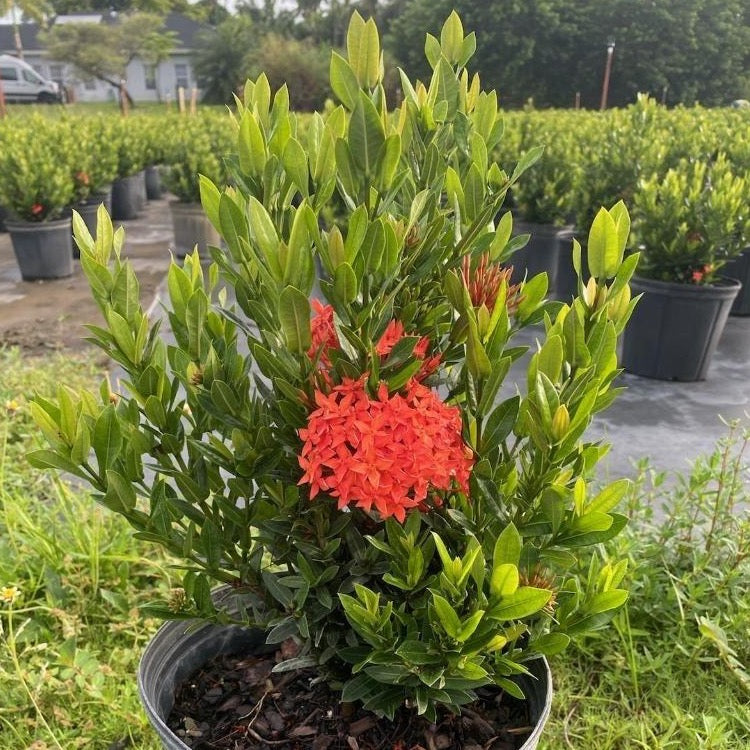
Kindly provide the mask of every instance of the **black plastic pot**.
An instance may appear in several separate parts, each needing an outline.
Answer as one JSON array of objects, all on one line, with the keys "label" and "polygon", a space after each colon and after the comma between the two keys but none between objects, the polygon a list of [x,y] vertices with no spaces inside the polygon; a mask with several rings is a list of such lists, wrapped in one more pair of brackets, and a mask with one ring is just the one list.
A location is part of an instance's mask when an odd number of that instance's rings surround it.
[{"label": "black plastic pot", "polygon": [[531,237],[527,245],[513,254],[508,263],[513,265],[512,283],[518,283],[525,277],[529,278],[546,271],[548,278],[548,294],[552,294],[556,291],[559,262],[558,258],[560,246],[557,237],[564,228],[551,225],[517,222],[514,226],[514,235],[530,233]]},{"label": "black plastic pot", "polygon": [[664,380],[689,381],[704,380],[734,300],[740,288],[740,283],[731,279],[723,279],[711,286],[704,286],[658,281],[635,276],[631,282],[632,295],[643,294],[626,328],[623,342],[622,365],[629,372],[646,377]]},{"label": "black plastic pot", "polygon": [[23,280],[28,281],[61,278],[72,275],[74,270],[73,261],[71,218],[70,217],[52,221],[38,222],[6,221],[13,248]]},{"label": "black plastic pot", "polygon": [[127,220],[137,218],[143,205],[145,192],[145,181],[144,176],[142,172],[130,176],[119,178],[114,181],[112,187],[112,218],[116,220]]},{"label": "black plastic pot", "polygon": [[[248,653],[264,647],[264,633],[233,626],[221,626],[193,621],[173,621],[162,626],[147,646],[140,663],[138,673],[139,693],[148,718],[159,737],[165,750],[189,750],[188,746],[167,727],[166,720],[173,706],[175,690],[187,677],[218,654],[229,653]],[[552,696],[551,676],[546,660],[538,659],[526,665],[532,673],[531,677],[521,675],[516,679],[527,697],[531,722],[534,726],[533,732],[522,746],[522,750],[535,750],[550,712]]]},{"label": "black plastic pot", "polygon": [[208,246],[220,246],[221,237],[206,216],[200,203],[189,203],[173,200],[169,204],[172,220],[174,239],[173,248],[177,256],[181,258],[192,253],[197,244],[199,255],[203,258],[210,258]]},{"label": "black plastic pot", "polygon": [[146,198],[149,200],[156,200],[161,199],[163,195],[163,191],[158,167],[154,165],[150,165],[145,168],[145,182]]},{"label": "black plastic pot", "polygon": [[750,316],[750,247],[748,247],[738,256],[728,263],[721,269],[724,276],[741,281],[742,287],[731,308],[730,314],[736,316]]},{"label": "black plastic pot", "polygon": [[6,232],[7,230],[5,223],[7,217],[7,213],[6,209],[2,206],[0,206],[0,232]]}]

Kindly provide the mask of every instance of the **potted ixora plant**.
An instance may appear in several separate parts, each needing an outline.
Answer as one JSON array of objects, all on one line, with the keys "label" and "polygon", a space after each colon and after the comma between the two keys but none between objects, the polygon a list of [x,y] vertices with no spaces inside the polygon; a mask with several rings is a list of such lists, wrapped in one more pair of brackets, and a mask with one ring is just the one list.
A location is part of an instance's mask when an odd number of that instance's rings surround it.
[{"label": "potted ixora plant", "polygon": [[[68,120],[61,136],[67,140],[66,148],[73,163],[73,179],[75,187],[73,206],[80,215],[91,233],[96,232],[96,220],[98,205],[103,204],[111,212],[111,195],[112,183],[118,170],[118,148],[113,136],[113,129],[108,119],[100,116],[82,121],[78,118]],[[78,248],[74,247],[74,255],[78,258]]]},{"label": "potted ixora plant", "polygon": [[[542,155],[513,188],[514,215],[521,219],[515,223],[515,232],[520,236],[529,235],[528,243],[513,254],[514,270],[512,280],[517,283],[524,275],[532,276],[545,271],[548,276],[550,293],[556,293],[560,250],[560,234],[565,231],[568,239],[572,238],[570,221],[579,168],[580,148],[577,139],[571,130],[554,132],[555,128],[543,128],[541,122],[536,122],[535,113],[528,113],[529,123],[523,126],[524,131],[529,131],[523,139],[524,146],[530,143],[545,143]],[[567,301],[576,294],[573,290],[568,296],[564,292],[560,297]],[[568,265],[572,266],[568,257]]]},{"label": "potted ixora plant", "polygon": [[634,197],[633,241],[643,257],[632,285],[633,291],[644,295],[627,328],[623,344],[623,365],[628,372],[658,379],[692,381],[705,379],[712,357],[741,284],[736,280],[722,277],[719,273],[726,262],[740,253],[750,238],[750,216],[748,212],[746,180],[733,174],[725,156],[720,153],[712,165],[699,161],[684,161],[663,176],[656,175],[642,180]]},{"label": "potted ixora plant", "polygon": [[115,219],[127,220],[137,218],[141,212],[146,200],[144,171],[146,154],[143,126],[135,124],[136,118],[123,118],[114,129],[113,136],[117,145],[117,175],[112,184],[112,214]]},{"label": "potted ixora plant", "polygon": [[22,134],[19,130],[13,138],[6,139],[0,151],[0,202],[10,214],[5,222],[10,235],[14,252],[23,280],[51,279],[70,276],[73,272],[72,232],[70,215],[63,215],[73,200],[75,187],[68,155],[60,153],[54,131],[43,118],[32,117]]},{"label": "potted ixora plant", "polygon": [[224,159],[231,148],[231,132],[223,123],[217,124],[211,117],[179,116],[176,120],[166,155],[168,163],[164,172],[164,185],[175,197],[169,204],[173,228],[175,253],[179,258],[189,254],[197,247],[201,256],[208,258],[208,246],[218,246],[220,240],[219,233],[207,218],[201,206],[199,174],[222,186],[226,183]]},{"label": "potted ixora plant", "polygon": [[[65,470],[93,484],[98,500],[185,563],[181,590],[151,610],[169,619],[144,653],[138,678],[144,705],[166,748],[187,748],[199,725],[205,742],[232,748],[263,746],[264,738],[285,747],[394,746],[472,747],[498,734],[526,750],[536,747],[549,709],[551,685],[544,655],[561,651],[572,638],[603,626],[625,602],[625,561],[605,561],[597,544],[618,534],[627,520],[613,510],[628,487],[625,479],[591,490],[592,470],[607,448],[581,439],[594,413],[610,404],[617,370],[616,341],[632,309],[628,283],[638,257],[622,260],[630,222],[622,203],[596,215],[588,245],[589,278],[572,304],[545,301],[544,274],[513,286],[497,261],[508,247],[511,225],[492,226],[507,192],[529,163],[520,162],[510,177],[487,159],[486,141],[500,124],[495,98],[470,85],[465,66],[476,44],[453,13],[427,47],[434,71],[428,87],[402,76],[404,104],[392,117],[385,107],[377,27],[354,13],[348,31],[348,60],[333,52],[330,83],[343,106],[313,117],[304,142],[299,141],[285,86],[273,95],[264,76],[248,83],[237,109],[237,157],[230,159],[233,188],[200,180],[204,210],[227,244],[205,276],[197,252],[169,268],[170,321],[175,344],[167,345],[139,305],[133,268],[119,257],[123,239],[102,208],[96,239],[76,220],[82,263],[108,327],[91,327],[98,344],[129,373],[127,393],[73,393],[62,386],[57,403],[38,398],[31,408],[51,447],[30,455],[33,465]],[[229,686],[240,669],[243,695],[229,696],[223,711],[169,715],[176,701],[195,700],[177,692],[196,669]],[[522,393],[499,399],[502,381],[524,349],[512,345],[516,331],[534,322],[545,325],[539,348],[530,358]],[[320,215],[338,217],[321,229]],[[284,720],[272,705],[283,699]],[[316,286],[325,299],[310,299]]]}]

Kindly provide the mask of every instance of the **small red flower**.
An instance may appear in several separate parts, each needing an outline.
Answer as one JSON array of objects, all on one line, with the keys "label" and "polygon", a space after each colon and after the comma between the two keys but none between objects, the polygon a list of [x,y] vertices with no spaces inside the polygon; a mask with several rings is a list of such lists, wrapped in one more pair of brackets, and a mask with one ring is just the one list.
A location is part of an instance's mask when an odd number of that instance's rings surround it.
[{"label": "small red flower", "polygon": [[37,216],[39,216],[44,210],[44,206],[38,203],[36,203],[31,206],[31,211],[32,215]]},{"label": "small red flower", "polygon": [[704,272],[700,270],[694,270],[692,273],[692,281],[695,283],[699,283],[703,280],[704,274]]},{"label": "small red flower", "polygon": [[319,300],[313,299],[312,304],[315,314],[311,321],[311,332],[312,344],[307,353],[311,359],[319,355],[319,363],[326,368],[330,367],[331,363],[328,352],[332,349],[339,349],[340,345],[334,324],[334,313],[332,305],[322,305]]},{"label": "small red flower", "polygon": [[377,511],[383,519],[393,516],[400,522],[404,521],[407,509],[426,507],[428,494],[432,505],[440,505],[439,494],[456,489],[468,494],[468,482],[474,459],[472,451],[463,441],[460,409],[444,404],[435,392],[414,380],[407,385],[405,393],[389,394],[386,384],[381,384],[375,399],[366,390],[367,374],[356,380],[346,379],[329,393],[315,392],[316,409],[309,415],[307,426],[298,432],[304,446],[298,459],[303,472],[299,484],[309,484],[311,500],[322,491],[337,499],[339,508],[353,505],[367,511]]},{"label": "small red flower", "polygon": [[89,175],[84,171],[80,171],[76,173],[75,177],[78,182],[83,185],[89,185],[90,181]]}]

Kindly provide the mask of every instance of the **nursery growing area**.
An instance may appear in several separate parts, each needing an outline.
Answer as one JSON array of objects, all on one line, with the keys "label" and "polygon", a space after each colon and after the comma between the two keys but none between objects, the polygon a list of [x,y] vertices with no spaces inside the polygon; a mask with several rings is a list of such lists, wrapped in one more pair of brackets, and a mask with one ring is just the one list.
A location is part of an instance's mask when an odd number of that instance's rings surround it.
[{"label": "nursery growing area", "polygon": [[[247,84],[234,112],[57,119],[21,114],[1,123],[0,194],[23,278],[48,279],[84,272],[105,322],[91,321],[90,338],[125,375],[122,383],[100,378],[86,358],[34,363],[2,350],[0,484],[4,529],[0,535],[1,623],[9,667],[0,725],[10,747],[151,747],[430,748],[741,748],[750,732],[747,625],[750,569],[744,427],[738,424],[687,476],[669,479],[642,462],[636,482],[595,473],[607,447],[585,439],[586,428],[617,397],[619,337],[627,370],[667,381],[710,379],[710,356],[731,309],[743,314],[739,283],[724,278],[727,267],[739,276],[750,231],[743,112],[663,109],[645,97],[622,112],[504,112],[466,69],[475,45],[454,13],[426,46],[433,77],[424,85],[402,76],[404,102],[393,111],[382,92],[377,28],[354,14],[346,56],[332,54],[332,87],[340,103],[307,118],[290,113],[286,91],[272,92],[264,76]],[[168,271],[163,320],[149,320],[127,252],[127,238],[99,202],[126,221],[139,216],[150,169],[182,204],[203,203],[201,214],[176,214],[174,229],[190,224],[192,236]],[[63,246],[48,273],[39,254],[24,267],[29,232],[60,222],[68,236],[72,222],[79,259]],[[230,688],[228,649],[249,648],[248,630],[227,629],[231,622],[253,627],[272,648],[245,650],[230,666],[242,673],[243,690]],[[177,690],[191,658],[213,686],[199,695]],[[690,326],[667,343],[631,337],[683,321]],[[136,706],[134,664],[147,641],[139,682],[151,729]],[[703,328],[710,334],[688,366],[688,345]],[[557,691],[549,721],[550,668]],[[175,621],[156,633],[157,617]]]}]

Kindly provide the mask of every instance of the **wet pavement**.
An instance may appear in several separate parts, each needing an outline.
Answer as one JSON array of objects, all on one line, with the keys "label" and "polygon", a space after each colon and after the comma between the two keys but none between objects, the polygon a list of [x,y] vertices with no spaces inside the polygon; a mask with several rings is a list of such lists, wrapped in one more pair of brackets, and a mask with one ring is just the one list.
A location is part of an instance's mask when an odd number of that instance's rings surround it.
[{"label": "wet pavement", "polygon": [[[634,474],[633,461],[647,456],[655,468],[671,471],[686,471],[697,456],[710,452],[717,440],[727,432],[722,420],[743,419],[750,411],[750,318],[730,318],[705,382],[678,383],[649,380],[624,373],[619,383],[627,389],[610,408],[597,416],[588,434],[588,439],[604,439],[612,444],[611,452],[601,463],[602,472],[613,477]],[[0,343],[16,344],[37,354],[45,347],[83,349],[80,339],[85,333],[81,324],[101,320],[98,310],[91,301],[79,267],[73,278],[32,284],[21,281],[7,234],[0,234]],[[158,316],[164,291],[164,275],[168,266],[172,231],[166,200],[150,202],[141,219],[123,223],[126,228],[125,255],[131,258],[141,281],[143,303]],[[524,332],[525,342],[531,344],[540,331]],[[42,349],[27,344],[35,337],[43,341]]]}]

